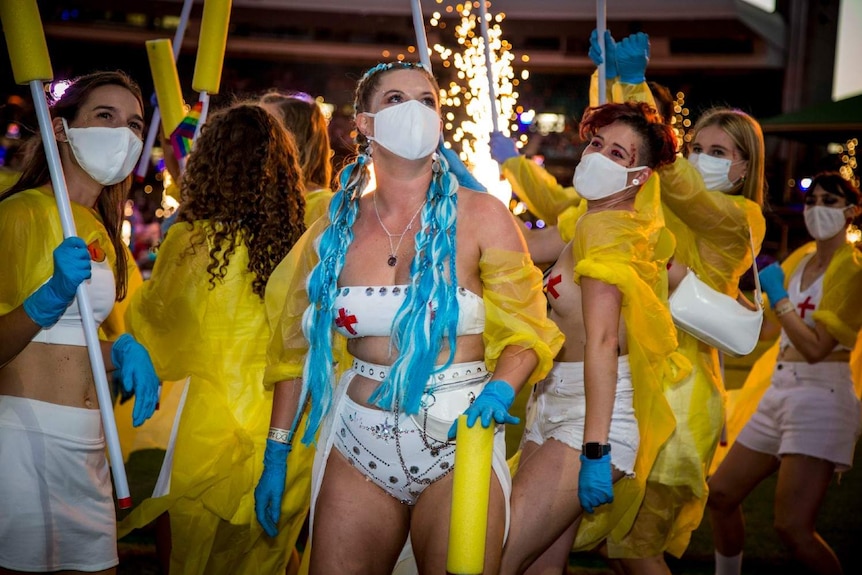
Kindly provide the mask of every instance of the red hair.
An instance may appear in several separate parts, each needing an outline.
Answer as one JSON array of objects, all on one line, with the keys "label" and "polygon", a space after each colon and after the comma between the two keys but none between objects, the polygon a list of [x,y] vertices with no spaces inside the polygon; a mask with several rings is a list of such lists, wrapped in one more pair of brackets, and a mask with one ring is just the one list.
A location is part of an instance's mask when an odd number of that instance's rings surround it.
[{"label": "red hair", "polygon": [[643,102],[630,101],[623,103],[611,103],[586,109],[579,126],[579,134],[583,140],[590,140],[600,129],[616,122],[620,122],[631,128],[641,139],[642,145],[638,147],[638,153],[643,164],[654,169],[673,162],[676,156],[676,140],[672,128],[664,123],[655,108]]}]

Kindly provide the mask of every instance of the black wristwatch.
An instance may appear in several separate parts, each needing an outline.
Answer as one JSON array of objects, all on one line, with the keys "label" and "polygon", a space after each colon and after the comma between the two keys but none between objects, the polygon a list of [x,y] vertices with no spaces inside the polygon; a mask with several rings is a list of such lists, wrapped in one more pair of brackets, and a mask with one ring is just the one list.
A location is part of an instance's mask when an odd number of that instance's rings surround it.
[{"label": "black wristwatch", "polygon": [[610,444],[602,444],[595,442],[589,442],[582,445],[582,452],[586,459],[600,459],[611,452],[611,448]]}]

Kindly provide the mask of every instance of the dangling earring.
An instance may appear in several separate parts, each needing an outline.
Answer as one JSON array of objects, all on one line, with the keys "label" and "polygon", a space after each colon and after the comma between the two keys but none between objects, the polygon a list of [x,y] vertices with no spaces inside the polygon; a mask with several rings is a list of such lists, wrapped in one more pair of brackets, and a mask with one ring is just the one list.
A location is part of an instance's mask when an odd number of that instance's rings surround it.
[{"label": "dangling earring", "polygon": [[432,155],[432,171],[435,175],[439,173],[443,170],[440,164],[439,157],[438,153],[435,151]]}]

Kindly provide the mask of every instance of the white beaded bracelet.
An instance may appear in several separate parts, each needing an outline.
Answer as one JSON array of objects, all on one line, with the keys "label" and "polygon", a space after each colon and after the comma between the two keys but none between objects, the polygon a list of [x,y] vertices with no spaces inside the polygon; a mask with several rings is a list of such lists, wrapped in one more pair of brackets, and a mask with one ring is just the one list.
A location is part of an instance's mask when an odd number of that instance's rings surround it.
[{"label": "white beaded bracelet", "polygon": [[268,434],[268,439],[278,442],[286,444],[292,444],[293,432],[288,430],[278,428],[270,427]]}]

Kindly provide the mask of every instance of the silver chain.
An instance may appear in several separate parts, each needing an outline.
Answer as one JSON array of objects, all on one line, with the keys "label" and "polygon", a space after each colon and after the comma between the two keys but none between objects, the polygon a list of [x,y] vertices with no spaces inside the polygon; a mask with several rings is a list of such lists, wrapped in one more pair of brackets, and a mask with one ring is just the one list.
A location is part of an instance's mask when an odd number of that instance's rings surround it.
[{"label": "silver chain", "polygon": [[[418,215],[427,201],[427,197],[422,203],[414,214],[401,234],[393,234],[389,231],[383,222],[378,209],[376,201],[377,192],[372,195],[373,206],[374,206],[376,216],[381,227],[387,235],[390,248],[390,251],[388,263],[393,268],[397,262],[397,254],[405,234],[412,229],[412,225]],[[400,237],[398,241],[393,249],[392,238],[396,236]]]}]

